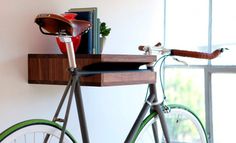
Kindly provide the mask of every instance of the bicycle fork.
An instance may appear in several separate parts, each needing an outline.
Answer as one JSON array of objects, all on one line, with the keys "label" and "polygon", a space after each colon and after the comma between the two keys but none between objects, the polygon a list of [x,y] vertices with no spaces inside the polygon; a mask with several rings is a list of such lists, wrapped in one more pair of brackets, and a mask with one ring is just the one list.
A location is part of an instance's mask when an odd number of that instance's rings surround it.
[{"label": "bicycle fork", "polygon": [[[149,109],[156,111],[159,117],[162,128],[166,142],[166,143],[170,143],[170,139],[168,131],[166,122],[164,113],[162,107],[163,102],[161,103],[157,103],[158,101],[157,96],[156,85],[154,84],[149,84],[150,93],[146,100],[146,101],[143,106],[137,118],[128,135],[125,141],[125,143],[132,143],[130,142],[134,141],[135,135],[137,135],[138,130],[145,116]],[[153,125],[152,123],[153,134],[155,142],[155,143],[159,143],[158,132],[157,128],[157,124],[155,122]],[[148,67],[149,70],[154,71],[153,67]]]}]

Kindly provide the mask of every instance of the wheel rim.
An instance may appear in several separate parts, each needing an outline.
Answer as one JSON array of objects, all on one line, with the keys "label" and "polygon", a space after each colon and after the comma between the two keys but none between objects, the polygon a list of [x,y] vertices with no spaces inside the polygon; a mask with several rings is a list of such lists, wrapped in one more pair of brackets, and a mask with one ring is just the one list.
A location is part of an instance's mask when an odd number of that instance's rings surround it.
[{"label": "wheel rim", "polygon": [[206,141],[204,137],[204,131],[199,123],[197,118],[196,118],[186,110],[179,109],[175,108],[171,113],[166,114],[167,122],[167,124],[171,139],[171,141],[178,143],[178,142],[187,143],[205,143]]},{"label": "wheel rim", "polygon": [[[183,109],[173,108],[170,113],[165,114],[168,129],[171,142],[172,143],[204,143],[208,142],[206,141],[204,129],[202,129],[201,123],[199,123],[198,119],[190,112]],[[161,126],[159,120],[159,118],[155,117],[153,117],[142,130],[137,138],[136,143],[141,143],[143,142],[148,143],[152,143],[156,142],[154,140],[152,128],[152,124],[155,123],[159,127]],[[158,128],[158,137],[162,138],[158,138],[159,142],[165,142],[161,128]]]},{"label": "wheel rim", "polygon": [[[57,124],[49,121],[39,120],[30,120],[15,125],[4,131],[0,136],[1,143],[43,143],[44,140],[47,134],[50,135],[49,139],[50,143],[58,143],[60,138],[61,130],[60,126]],[[66,131],[66,133],[64,137],[64,143],[74,143],[75,141],[71,135]],[[2,137],[2,141],[1,139]]]}]

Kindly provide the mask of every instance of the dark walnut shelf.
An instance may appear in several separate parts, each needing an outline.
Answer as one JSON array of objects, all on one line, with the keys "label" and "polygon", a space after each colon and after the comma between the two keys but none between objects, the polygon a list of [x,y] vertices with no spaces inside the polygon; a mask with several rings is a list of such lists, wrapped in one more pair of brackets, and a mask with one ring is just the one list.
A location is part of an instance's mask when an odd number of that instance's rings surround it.
[{"label": "dark walnut shelf", "polygon": [[[107,72],[99,74],[81,77],[81,85],[86,86],[100,86],[123,85],[138,84],[151,83],[155,83],[156,79],[156,73],[146,70],[140,70],[139,67],[147,64],[151,63],[156,60],[156,56],[136,55],[111,55],[107,54],[97,55],[86,55],[80,54],[82,55],[76,55],[76,61],[77,65],[81,70],[100,71],[107,71]],[[28,82],[35,84],[53,84],[62,85],[66,84],[69,78],[68,65],[68,61],[66,55],[58,54],[28,54]]]}]

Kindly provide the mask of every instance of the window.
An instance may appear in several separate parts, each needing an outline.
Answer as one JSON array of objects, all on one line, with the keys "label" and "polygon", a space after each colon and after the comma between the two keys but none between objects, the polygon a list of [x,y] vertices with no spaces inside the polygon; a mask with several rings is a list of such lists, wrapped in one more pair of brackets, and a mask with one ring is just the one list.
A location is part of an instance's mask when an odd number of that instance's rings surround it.
[{"label": "window", "polygon": [[[233,117],[225,120],[224,116],[218,114],[220,110],[225,111],[224,115],[228,118],[230,114],[222,108],[228,106],[227,100],[234,101],[233,86],[226,86],[229,80],[236,80],[236,65],[235,67],[236,60],[233,60],[236,54],[236,43],[235,39],[236,35],[235,21],[236,15],[236,10],[234,7],[234,0],[172,0],[165,0],[164,11],[165,20],[164,41],[165,48],[172,48],[190,50],[195,50],[205,52],[210,52],[219,48],[228,48],[231,50],[227,51],[218,58],[211,61],[181,58],[178,59],[188,62],[189,67],[170,59],[166,61],[165,68],[165,86],[168,103],[173,103],[183,104],[194,110],[199,116],[203,123],[206,123],[206,128],[210,143],[228,142],[225,139],[227,138],[229,142],[234,140],[233,136],[228,136],[224,127],[229,126],[236,127],[236,124],[232,126],[236,117]],[[227,99],[223,96],[227,93]],[[225,124],[226,121],[229,124]]]},{"label": "window", "polygon": [[[208,2],[205,0],[166,0],[166,11],[165,42],[165,46],[169,48],[179,48],[187,50],[199,50],[207,52],[208,40]],[[191,64],[207,64],[207,61],[202,61],[200,62],[196,60],[193,59],[189,60],[188,58],[188,63]],[[201,8],[201,11],[199,11],[199,8]]]},{"label": "window", "polygon": [[165,71],[166,79],[165,77],[166,85],[166,93],[165,93],[168,105],[169,104],[178,104],[183,105],[190,109],[195,113],[197,113],[197,114],[201,121],[205,121],[205,109],[204,88],[204,77],[204,72],[202,69],[196,68],[192,69],[180,68],[167,68]]}]

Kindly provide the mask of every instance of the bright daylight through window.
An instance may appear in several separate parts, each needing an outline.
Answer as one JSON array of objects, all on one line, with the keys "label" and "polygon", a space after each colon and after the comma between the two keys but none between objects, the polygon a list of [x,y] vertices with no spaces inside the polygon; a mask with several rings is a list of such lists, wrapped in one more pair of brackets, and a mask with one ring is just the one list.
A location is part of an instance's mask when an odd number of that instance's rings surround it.
[{"label": "bright daylight through window", "polygon": [[[236,43],[235,39],[236,35],[235,20],[236,16],[235,1],[233,0],[175,0],[165,0],[165,20],[164,41],[165,47],[170,48],[201,51],[202,52],[211,52],[216,49],[221,48],[229,48],[229,50],[224,53],[218,58],[211,61],[203,60],[199,60],[188,58],[180,58],[178,59],[188,63],[188,66],[170,59],[166,61],[165,68],[165,82],[166,94],[168,103],[177,103],[185,105],[191,108],[200,118],[203,123],[206,124],[206,128],[209,138],[210,143],[232,142],[234,138],[231,131],[227,132],[229,128],[236,127],[234,120],[236,120],[236,116],[232,113],[233,103],[227,101],[235,101],[235,96],[233,91],[234,87],[233,81],[236,81],[236,67],[234,58],[236,54]],[[172,90],[177,91],[177,95],[173,94]]]}]

